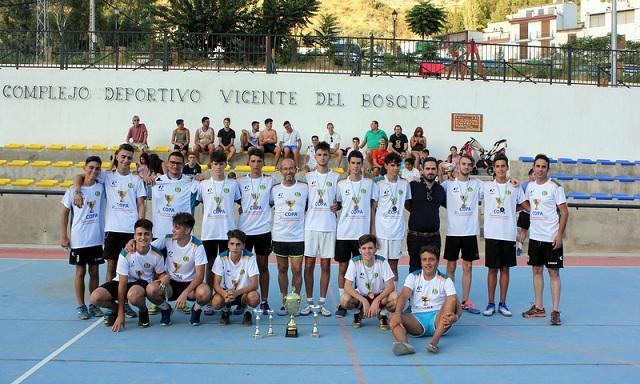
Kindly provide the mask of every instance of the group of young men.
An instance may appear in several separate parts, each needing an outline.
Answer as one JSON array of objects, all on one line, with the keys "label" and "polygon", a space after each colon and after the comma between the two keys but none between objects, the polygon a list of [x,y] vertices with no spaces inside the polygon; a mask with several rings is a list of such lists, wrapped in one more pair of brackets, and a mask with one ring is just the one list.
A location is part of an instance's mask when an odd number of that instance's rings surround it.
[{"label": "group of young men", "polygon": [[[525,192],[507,178],[508,159],[502,155],[495,158],[496,179],[485,183],[469,178],[473,160],[462,155],[458,178],[438,184],[435,176],[444,172],[433,157],[424,162],[422,180],[410,182],[399,177],[402,158],[393,152],[385,158],[386,175],[376,180],[363,177],[363,154],[354,150],[347,156],[348,174],[344,179],[328,167],[331,145],[322,141],[314,147],[315,170],[305,174],[303,180],[295,179],[297,164],[291,159],[282,160],[279,182],[262,173],[265,152],[256,147],[248,153],[249,174],[235,179],[226,177],[227,154],[215,150],[210,157],[211,178],[183,176],[184,154],[175,151],[169,155],[167,174],[157,177],[153,182],[151,222],[145,218],[144,200],[146,193],[139,180],[128,172],[134,154],[132,146],[124,143],[116,153],[114,171],[100,171],[100,158],[87,157],[84,175],[78,177],[63,199],[62,245],[71,248],[70,263],[77,265],[75,283],[80,318],[101,315],[99,307],[110,309],[105,322],[118,332],[124,325],[124,316],[137,316],[128,304],[138,307],[139,326],[150,325],[145,296],[161,314],[161,325],[170,325],[173,308],[167,302],[176,301],[175,308],[189,311],[187,301],[195,302],[190,310],[190,323],[198,326],[203,310],[222,309],[220,323],[229,324],[231,313],[243,316],[243,324],[251,324],[252,308],[270,312],[268,256],[276,254],[279,288],[278,315],[287,314],[281,299],[289,290],[289,268],[292,272],[291,286],[300,293],[304,279],[306,298],[299,315],[308,315],[315,303],[314,272],[318,256],[321,264],[318,305],[323,316],[332,316],[326,300],[329,285],[331,258],[338,262],[338,287],[341,301],[334,315],[344,317],[349,309],[354,309],[353,327],[360,327],[363,317],[377,317],[380,328],[393,330],[395,355],[414,352],[405,335],[432,336],[427,349],[437,353],[439,340],[465,311],[480,313],[469,300],[473,261],[478,259],[479,201],[484,198],[485,255],[488,274],[489,302],[484,314],[490,316],[496,311],[494,298],[499,270],[501,292],[497,310],[506,317],[511,315],[506,303],[510,267],[516,265],[516,211],[523,208],[531,212],[529,263],[533,267],[535,303],[523,317],[545,317],[542,301],[542,269],[546,265],[551,278],[553,306],[551,324],[560,325],[559,307],[560,287],[559,270],[562,266],[562,236],[568,218],[563,188],[548,178],[549,159],[539,154],[534,161],[535,182],[529,183]],[[447,275],[437,269],[440,256],[439,207],[447,207],[447,232],[444,254],[447,264]],[[405,234],[410,257],[410,273],[397,294],[398,261],[402,256]],[[202,228],[200,239],[192,234],[195,223],[193,212],[196,201],[203,203]],[[457,261],[461,254],[463,260],[462,299],[459,303],[454,285]],[[87,264],[90,272],[91,307],[84,306],[84,275]],[[98,265],[107,259],[107,282],[98,288]],[[404,209],[409,211],[409,229],[405,228]],[[74,215],[68,236],[69,213]],[[410,314],[403,310],[409,300]],[[105,230],[104,249],[100,234]]]}]

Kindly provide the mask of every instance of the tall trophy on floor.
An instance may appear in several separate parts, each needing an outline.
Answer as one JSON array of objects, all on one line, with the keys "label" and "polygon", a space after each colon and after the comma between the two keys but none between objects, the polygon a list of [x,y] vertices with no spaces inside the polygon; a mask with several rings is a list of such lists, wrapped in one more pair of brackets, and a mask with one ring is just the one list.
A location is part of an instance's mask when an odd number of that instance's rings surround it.
[{"label": "tall trophy on floor", "polygon": [[298,329],[295,317],[299,310],[301,302],[301,296],[295,292],[295,287],[294,290],[285,296],[283,298],[283,304],[287,312],[290,316],[289,322],[287,323],[285,337],[298,337]]}]

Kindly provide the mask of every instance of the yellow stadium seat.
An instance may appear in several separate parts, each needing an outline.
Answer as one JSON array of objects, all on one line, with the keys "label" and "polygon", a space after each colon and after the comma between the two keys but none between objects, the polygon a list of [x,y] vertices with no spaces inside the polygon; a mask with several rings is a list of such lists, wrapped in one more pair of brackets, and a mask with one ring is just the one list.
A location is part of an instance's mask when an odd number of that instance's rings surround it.
[{"label": "yellow stadium seat", "polygon": [[225,172],[229,172],[231,169],[230,165],[228,163],[225,168]]},{"label": "yellow stadium seat", "polygon": [[108,149],[109,148],[105,145],[92,145],[88,147],[89,150],[94,151],[103,151]]},{"label": "yellow stadium seat", "polygon": [[137,168],[137,164],[135,162],[131,162],[130,165],[130,170],[136,170]]},{"label": "yellow stadium seat", "polygon": [[40,150],[45,148],[45,145],[41,144],[28,144],[27,146],[26,144],[24,148],[28,150]]},{"label": "yellow stadium seat", "polygon": [[46,149],[51,150],[61,150],[65,149],[65,145],[61,144],[53,144],[46,146]]},{"label": "yellow stadium seat", "polygon": [[19,167],[26,166],[29,162],[26,160],[12,160],[7,163],[8,166],[14,166]]},{"label": "yellow stadium seat", "polygon": [[83,161],[79,161],[81,162],[76,162],[74,166],[77,168],[84,168],[85,162]]},{"label": "yellow stadium seat", "polygon": [[65,180],[59,184],[58,185],[59,187],[64,188],[69,188],[72,184],[73,186],[73,180]]},{"label": "yellow stadium seat", "polygon": [[74,163],[71,161],[57,161],[53,163],[52,166],[58,168],[67,168],[73,166]]},{"label": "yellow stadium seat", "polygon": [[207,164],[201,164],[201,169],[203,172],[209,169],[209,168]]},{"label": "yellow stadium seat", "polygon": [[33,184],[35,180],[31,179],[18,179],[13,181],[10,184],[13,186],[29,186]]},{"label": "yellow stadium seat", "polygon": [[237,165],[234,170],[236,171],[234,172],[250,172],[250,167],[247,165]]},{"label": "yellow stadium seat", "polygon": [[68,150],[72,150],[76,151],[84,150],[86,149],[86,145],[78,144],[74,144],[66,147]]},{"label": "yellow stadium seat", "polygon": [[11,179],[7,178],[0,178],[0,186],[3,186],[9,184],[11,181]]},{"label": "yellow stadium seat", "polygon": [[112,164],[111,161],[105,161],[103,162],[102,163],[101,168],[104,169],[108,169],[106,170],[110,169]]},{"label": "yellow stadium seat", "polygon": [[111,146],[109,149],[113,151],[117,151],[119,149],[119,145],[113,145],[115,146]]},{"label": "yellow stadium seat", "polygon": [[341,167],[335,167],[331,169],[333,170],[333,171],[339,174],[342,174],[346,171]]},{"label": "yellow stadium seat", "polygon": [[166,146],[157,146],[150,149],[151,152],[165,153],[169,153],[171,150],[171,148]]},{"label": "yellow stadium seat", "polygon": [[43,179],[45,180],[41,180],[35,183],[35,186],[40,187],[51,187],[55,186],[59,183],[58,180],[50,179]]},{"label": "yellow stadium seat", "polygon": [[19,149],[23,148],[23,146],[22,144],[12,143],[4,146],[5,149]]},{"label": "yellow stadium seat", "polygon": [[0,166],[5,165],[7,162],[7,160],[0,159]]},{"label": "yellow stadium seat", "polygon": [[262,170],[263,173],[272,173],[276,172],[276,170],[275,166],[264,166]]},{"label": "yellow stadium seat", "polygon": [[51,161],[42,160],[38,160],[30,163],[29,165],[33,167],[46,167],[50,165],[51,163]]}]

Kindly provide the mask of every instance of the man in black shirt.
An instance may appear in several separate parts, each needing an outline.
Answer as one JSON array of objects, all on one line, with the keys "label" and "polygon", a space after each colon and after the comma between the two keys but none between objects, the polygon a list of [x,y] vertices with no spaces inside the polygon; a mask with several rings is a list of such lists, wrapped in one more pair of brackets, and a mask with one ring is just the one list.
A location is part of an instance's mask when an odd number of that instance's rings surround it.
[{"label": "man in black shirt", "polygon": [[422,172],[422,179],[419,181],[412,181],[410,184],[412,199],[405,202],[405,209],[409,211],[409,217],[407,239],[407,245],[410,258],[410,273],[421,268],[419,251],[422,246],[429,245],[436,246],[439,251],[441,247],[439,207],[446,207],[446,194],[442,186],[435,181],[437,173],[437,159],[430,157],[425,160]]},{"label": "man in black shirt", "polygon": [[230,118],[226,117],[223,121],[223,128],[220,129],[217,134],[218,140],[218,150],[221,150],[225,152],[227,156],[227,163],[230,163],[235,153],[235,149],[234,142],[236,136],[234,130],[230,128]]},{"label": "man in black shirt", "polygon": [[402,133],[402,129],[400,125],[396,125],[394,128],[394,133],[389,138],[389,146],[388,150],[391,152],[394,152],[400,155],[403,159],[407,157],[408,153],[408,139],[406,135]]}]

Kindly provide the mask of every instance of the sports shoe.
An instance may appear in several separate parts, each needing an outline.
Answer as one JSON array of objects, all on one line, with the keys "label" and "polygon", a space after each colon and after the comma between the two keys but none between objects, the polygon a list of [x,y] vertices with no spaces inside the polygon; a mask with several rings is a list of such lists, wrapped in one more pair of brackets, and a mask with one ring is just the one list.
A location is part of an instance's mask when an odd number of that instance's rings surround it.
[{"label": "sports shoe", "polygon": [[378,316],[379,322],[379,327],[381,330],[385,330],[385,331],[390,329],[387,316],[385,315],[380,315]]},{"label": "sports shoe", "polygon": [[229,325],[230,323],[230,311],[226,310],[222,310],[220,320],[220,324],[225,325]]},{"label": "sports shoe", "polygon": [[158,305],[152,303],[148,310],[148,313],[151,315],[155,315],[157,314],[159,310]]},{"label": "sports shoe", "polygon": [[209,304],[208,304],[203,307],[203,312],[205,316],[212,316],[215,312],[214,308]]},{"label": "sports shoe", "polygon": [[129,318],[136,318],[137,316],[137,314],[131,307],[128,303],[125,303],[125,316]]},{"label": "sports shoe", "polygon": [[532,305],[530,309],[522,313],[522,316],[526,318],[543,317],[547,316],[546,315],[545,309],[536,307],[535,305],[536,304]]},{"label": "sports shoe", "polygon": [[113,326],[114,323],[117,318],[117,311],[112,311],[110,314],[106,315],[103,319],[103,324],[108,327]]},{"label": "sports shoe", "polygon": [[501,312],[499,313],[506,317],[511,317],[512,315],[512,313],[504,303],[500,303],[498,307],[498,311]]},{"label": "sports shoe", "polygon": [[472,314],[480,314],[481,312],[482,311],[478,310],[470,299],[468,299],[462,303],[462,309]]},{"label": "sports shoe", "polygon": [[202,309],[197,309],[199,310],[193,310],[191,311],[190,320],[190,324],[194,326],[196,326],[200,325],[200,318],[202,313]]},{"label": "sports shoe", "polygon": [[280,309],[277,310],[277,314],[280,316],[285,316],[289,314],[284,306],[281,306]]},{"label": "sports shoe", "polygon": [[242,305],[241,305],[237,305],[232,313],[234,315],[242,315],[244,312],[245,314],[246,306]]},{"label": "sports shoe", "polygon": [[98,307],[93,304],[90,304],[88,308],[89,313],[94,317],[103,317],[104,315],[103,311]]},{"label": "sports shoe", "polygon": [[185,303],[184,306],[179,310],[185,314],[190,314],[191,312],[191,306]]},{"label": "sports shoe", "polygon": [[149,327],[150,323],[148,310],[143,312],[144,311],[139,312],[138,325],[140,327],[144,328]]},{"label": "sports shoe", "polygon": [[347,314],[347,310],[341,306],[338,306],[338,308],[335,313],[336,318],[342,318],[346,316]]},{"label": "sports shoe", "polygon": [[242,326],[251,326],[252,324],[252,317],[251,312],[247,311],[243,314]]},{"label": "sports shoe", "polygon": [[160,324],[163,326],[167,326],[171,324],[171,315],[173,311],[173,310],[170,306],[168,309],[164,310],[160,310],[161,315],[161,319]]},{"label": "sports shoe", "polygon": [[354,319],[352,323],[352,326],[355,328],[360,328],[362,325],[362,312],[356,312],[358,313],[354,313]]},{"label": "sports shoe", "polygon": [[320,309],[320,314],[324,317],[330,317],[332,314],[323,304]]},{"label": "sports shoe", "polygon": [[408,343],[396,342],[393,343],[393,348],[392,348],[394,355],[398,356],[410,354],[416,353],[414,347]]},{"label": "sports shoe", "polygon": [[86,320],[90,318],[91,316],[88,310],[86,305],[82,305],[77,307],[77,314],[78,318],[82,320]]},{"label": "sports shoe", "polygon": [[300,315],[304,316],[308,316],[311,312],[311,304],[306,304],[306,306],[300,311]]},{"label": "sports shoe", "polygon": [[496,311],[495,304],[493,303],[489,303],[486,308],[482,313],[485,316],[492,316],[495,312]]},{"label": "sports shoe", "polygon": [[561,325],[560,312],[555,310],[551,312],[551,317],[550,324],[553,325],[557,326]]},{"label": "sports shoe", "polygon": [[270,307],[267,301],[262,301],[264,302],[261,302],[259,307],[262,311],[263,316],[264,315],[267,315],[269,310],[270,310]]}]

